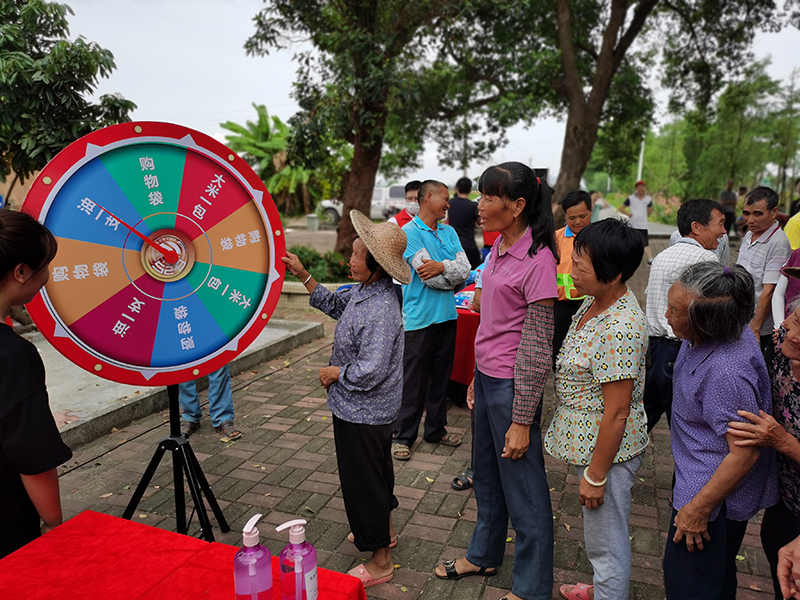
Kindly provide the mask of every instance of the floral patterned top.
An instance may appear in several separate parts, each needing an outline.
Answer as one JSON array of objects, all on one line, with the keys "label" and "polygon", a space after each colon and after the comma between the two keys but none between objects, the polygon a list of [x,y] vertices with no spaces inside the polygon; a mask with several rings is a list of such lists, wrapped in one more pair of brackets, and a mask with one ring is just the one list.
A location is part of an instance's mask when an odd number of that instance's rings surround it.
[{"label": "floral patterned top", "polygon": [[[772,379],[772,391],[773,415],[777,422],[796,438],[800,441],[800,383],[794,379],[790,360],[779,350],[786,336],[786,328],[781,324],[774,360],[774,375]],[[779,452],[777,457],[778,473],[778,479],[780,494],[786,506],[796,515],[800,515],[800,464]]]},{"label": "floral patterned top", "polygon": [[647,421],[642,399],[644,386],[647,339],[645,316],[632,291],[628,291],[604,312],[588,321],[578,330],[577,325],[595,300],[588,296],[574,317],[557,360],[555,379],[555,389],[558,400],[554,418],[545,437],[545,446],[548,453],[571,464],[587,466],[591,462],[604,409],[601,384],[626,379],[634,379],[631,408],[619,450],[612,462],[617,463],[633,458],[643,452],[648,444]]}]

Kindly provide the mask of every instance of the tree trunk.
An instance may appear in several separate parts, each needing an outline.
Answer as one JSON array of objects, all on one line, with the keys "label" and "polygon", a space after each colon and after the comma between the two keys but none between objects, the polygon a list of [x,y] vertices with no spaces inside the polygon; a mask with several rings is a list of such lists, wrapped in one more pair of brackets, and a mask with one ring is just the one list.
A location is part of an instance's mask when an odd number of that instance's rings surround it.
[{"label": "tree trunk", "polygon": [[376,127],[362,127],[356,133],[354,143],[354,151],[349,172],[345,178],[342,199],[343,205],[342,218],[339,224],[335,250],[347,259],[352,252],[352,244],[356,237],[356,233],[350,218],[350,210],[356,209],[370,217],[371,199],[380,162],[384,133],[384,127],[388,112],[385,107],[376,108],[371,106],[372,113],[380,111],[376,120]]},{"label": "tree trunk", "polygon": [[11,203],[11,198],[12,192],[18,180],[18,175],[15,174],[8,189],[6,197],[6,204],[10,209]]}]

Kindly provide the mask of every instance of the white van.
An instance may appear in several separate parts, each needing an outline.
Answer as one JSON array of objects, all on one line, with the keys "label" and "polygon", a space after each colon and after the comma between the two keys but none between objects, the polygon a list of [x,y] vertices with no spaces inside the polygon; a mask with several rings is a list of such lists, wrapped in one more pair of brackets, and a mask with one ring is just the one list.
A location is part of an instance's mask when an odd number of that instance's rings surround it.
[{"label": "white van", "polygon": [[[402,210],[405,205],[405,185],[393,185],[388,187],[375,187],[373,190],[370,213],[370,218],[374,220],[387,219]],[[343,204],[337,199],[321,201],[322,213],[322,217],[325,222],[336,225],[342,217]]]}]

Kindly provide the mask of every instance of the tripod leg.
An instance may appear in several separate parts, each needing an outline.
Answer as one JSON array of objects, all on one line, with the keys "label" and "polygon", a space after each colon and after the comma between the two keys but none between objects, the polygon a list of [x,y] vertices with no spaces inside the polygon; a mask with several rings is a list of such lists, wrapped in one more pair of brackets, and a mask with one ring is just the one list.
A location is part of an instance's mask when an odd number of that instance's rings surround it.
[{"label": "tripod leg", "polygon": [[187,526],[182,464],[184,460],[179,446],[172,448],[174,493],[176,512],[177,533],[186,534],[188,530]]},{"label": "tripod leg", "polygon": [[223,533],[230,531],[230,528],[203,472],[190,446],[186,444],[186,453],[202,490]]},{"label": "tripod leg", "polygon": [[151,460],[123,514],[123,518],[130,519],[142,498],[145,490],[146,490],[165,452],[165,448],[160,444],[157,448]]},{"label": "tripod leg", "polygon": [[187,451],[187,444],[182,444],[179,449],[187,480],[201,527],[202,531],[202,535],[205,540],[211,542],[215,541],[213,531],[211,526],[197,479],[197,475],[190,457]]}]

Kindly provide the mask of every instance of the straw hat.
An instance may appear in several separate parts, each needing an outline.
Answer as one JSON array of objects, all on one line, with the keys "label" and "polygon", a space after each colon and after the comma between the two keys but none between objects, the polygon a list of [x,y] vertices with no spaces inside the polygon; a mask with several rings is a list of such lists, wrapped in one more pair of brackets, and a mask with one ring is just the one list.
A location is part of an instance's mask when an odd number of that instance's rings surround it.
[{"label": "straw hat", "polygon": [[359,211],[354,209],[350,211],[350,218],[359,237],[364,243],[369,251],[381,267],[393,278],[403,284],[408,284],[411,280],[410,267],[403,257],[407,244],[407,237],[400,227],[394,223],[387,222],[376,224]]}]

